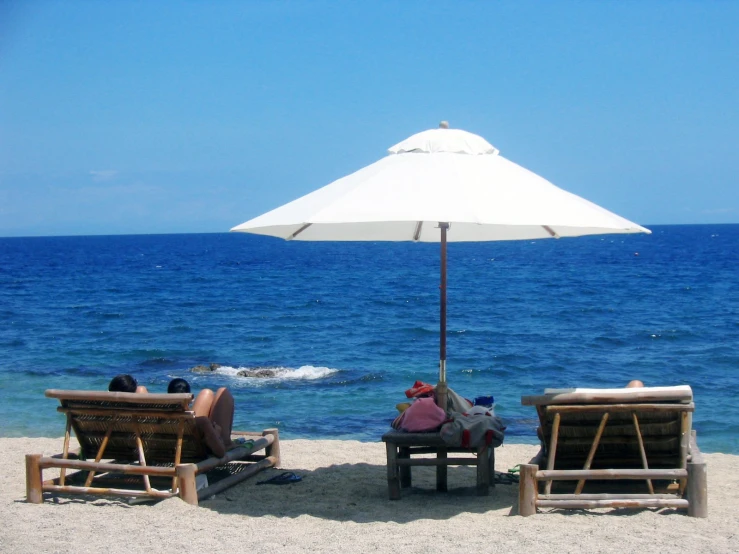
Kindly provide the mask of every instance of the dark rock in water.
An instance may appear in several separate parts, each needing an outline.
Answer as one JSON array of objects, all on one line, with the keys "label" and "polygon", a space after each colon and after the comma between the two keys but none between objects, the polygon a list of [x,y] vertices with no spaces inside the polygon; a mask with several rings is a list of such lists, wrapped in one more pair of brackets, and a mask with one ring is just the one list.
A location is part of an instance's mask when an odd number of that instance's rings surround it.
[{"label": "dark rock in water", "polygon": [[237,375],[241,377],[266,378],[272,378],[277,376],[277,371],[270,369],[251,369],[247,370],[238,371]]},{"label": "dark rock in water", "polygon": [[222,367],[221,364],[215,363],[211,363],[208,365],[198,365],[190,369],[191,372],[211,372],[215,371],[219,368]]},{"label": "dark rock in water", "polygon": [[203,365],[199,365],[194,367],[189,371],[194,372],[210,372],[214,370],[207,366]]}]

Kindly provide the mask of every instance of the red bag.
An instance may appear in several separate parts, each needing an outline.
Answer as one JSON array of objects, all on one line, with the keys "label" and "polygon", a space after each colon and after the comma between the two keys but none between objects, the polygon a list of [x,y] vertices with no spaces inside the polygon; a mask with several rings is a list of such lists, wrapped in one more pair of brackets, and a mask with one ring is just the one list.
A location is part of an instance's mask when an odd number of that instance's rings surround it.
[{"label": "red bag", "polygon": [[411,388],[405,391],[406,397],[409,398],[415,398],[433,395],[435,387],[431,385],[418,380],[417,380]]}]

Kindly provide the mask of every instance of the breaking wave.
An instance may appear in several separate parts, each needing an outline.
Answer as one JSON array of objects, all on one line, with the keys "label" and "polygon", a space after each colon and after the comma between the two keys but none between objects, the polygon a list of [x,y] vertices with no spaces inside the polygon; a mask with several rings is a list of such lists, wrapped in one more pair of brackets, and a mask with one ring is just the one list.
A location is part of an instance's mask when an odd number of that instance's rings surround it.
[{"label": "breaking wave", "polygon": [[326,367],[318,367],[308,365],[297,368],[277,367],[238,367],[222,366],[216,369],[215,373],[241,379],[247,379],[255,381],[267,381],[265,382],[300,380],[314,380],[321,379],[336,374],[339,370]]}]

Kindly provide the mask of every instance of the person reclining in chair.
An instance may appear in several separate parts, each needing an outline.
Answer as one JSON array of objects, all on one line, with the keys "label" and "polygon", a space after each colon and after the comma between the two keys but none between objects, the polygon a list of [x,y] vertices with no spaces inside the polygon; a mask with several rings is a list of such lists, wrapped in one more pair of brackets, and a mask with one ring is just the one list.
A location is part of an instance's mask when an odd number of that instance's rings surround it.
[{"label": "person reclining in chair", "polygon": [[[202,389],[193,402],[191,408],[195,415],[196,424],[204,439],[206,444],[213,454],[219,457],[223,457],[228,449],[232,448],[231,434],[234,412],[234,398],[227,388],[221,387],[215,393],[210,389]],[[175,378],[168,384],[168,393],[191,393],[191,387],[185,379]]]},{"label": "person reclining in chair", "polygon": [[[537,428],[537,436],[540,440],[541,444],[544,449],[548,448],[548,444],[543,435],[543,432],[540,425]],[[624,388],[644,388],[644,383],[640,380],[631,380]]]},{"label": "person reclining in chair", "polygon": [[113,392],[143,393],[147,393],[149,391],[143,386],[138,384],[136,378],[128,374],[118,374],[109,383],[108,391]]}]

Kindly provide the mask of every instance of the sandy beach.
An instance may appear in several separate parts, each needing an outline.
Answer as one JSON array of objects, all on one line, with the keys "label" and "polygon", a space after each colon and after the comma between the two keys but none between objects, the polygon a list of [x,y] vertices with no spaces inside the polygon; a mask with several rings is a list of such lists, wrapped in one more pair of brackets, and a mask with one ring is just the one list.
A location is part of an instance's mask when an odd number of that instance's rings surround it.
[{"label": "sandy beach", "polygon": [[[707,454],[709,485],[709,518],[696,519],[670,509],[563,511],[546,511],[525,519],[516,515],[517,485],[498,484],[489,497],[474,496],[472,468],[449,468],[450,493],[435,493],[433,468],[414,468],[414,486],[399,502],[387,500],[384,445],[378,442],[282,440],[282,468],[304,476],[301,482],[279,486],[256,484],[277,472],[272,468],[193,508],[175,497],[155,504],[130,505],[126,500],[70,497],[35,505],[25,503],[24,455],[28,453],[59,453],[62,439],[0,438],[4,470],[1,476],[0,552],[167,552],[235,551],[295,553],[302,552],[510,552],[739,552],[739,456],[720,454]],[[508,444],[496,449],[496,471],[503,471],[534,456],[536,446]]]}]

